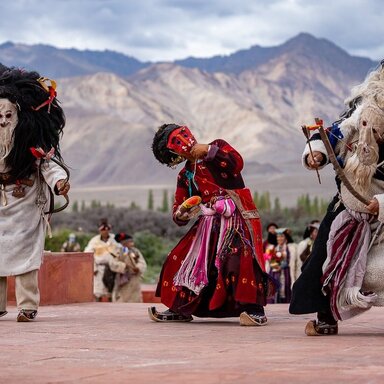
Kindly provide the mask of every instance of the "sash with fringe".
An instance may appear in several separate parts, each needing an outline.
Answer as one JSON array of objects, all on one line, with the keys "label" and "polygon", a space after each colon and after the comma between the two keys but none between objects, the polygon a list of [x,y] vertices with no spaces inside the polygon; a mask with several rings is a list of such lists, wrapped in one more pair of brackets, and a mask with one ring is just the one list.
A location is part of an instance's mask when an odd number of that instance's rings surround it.
[{"label": "sash with fringe", "polygon": [[[200,205],[202,216],[198,225],[195,237],[185,258],[179,270],[174,278],[174,285],[180,287],[186,287],[198,295],[201,291],[208,283],[208,262],[210,249],[209,248],[214,216],[219,212],[215,209],[209,208],[202,204]],[[221,264],[222,254],[227,247],[226,245],[231,243],[235,234],[236,223],[240,222],[235,211],[236,207],[231,199],[226,199],[226,206],[222,214],[220,214],[220,227],[218,235],[217,253],[215,257],[215,266],[219,269]]]},{"label": "sash with fringe", "polygon": [[361,293],[361,289],[366,268],[367,258],[371,236],[370,221],[373,216],[369,214],[356,212],[347,209],[339,214],[335,219],[332,224],[329,237],[327,244],[327,259],[323,266],[323,275],[321,281],[323,285],[322,291],[326,295],[330,295],[331,310],[335,319],[344,320],[357,315],[369,309],[378,295],[372,293],[368,294]]}]

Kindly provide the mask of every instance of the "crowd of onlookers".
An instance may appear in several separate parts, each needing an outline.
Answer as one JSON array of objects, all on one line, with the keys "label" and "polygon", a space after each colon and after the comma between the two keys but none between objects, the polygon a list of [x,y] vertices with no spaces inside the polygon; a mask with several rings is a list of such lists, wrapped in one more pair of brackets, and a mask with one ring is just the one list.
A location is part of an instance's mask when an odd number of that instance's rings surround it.
[{"label": "crowd of onlookers", "polygon": [[[96,301],[131,302],[142,302],[141,283],[142,277],[146,270],[147,264],[141,252],[134,245],[134,239],[128,233],[119,233],[115,234],[111,233],[112,228],[107,219],[101,219],[98,228],[99,234],[91,238],[84,251],[94,253],[94,296]],[[302,266],[310,255],[313,243],[316,238],[320,222],[314,219],[305,229],[302,238],[299,242],[294,242],[289,228],[280,227],[275,223],[269,223],[266,228],[267,232],[263,244],[266,271],[274,278],[279,287],[274,298],[269,300],[269,303],[289,303],[291,298],[291,289],[293,284],[300,275]],[[80,244],[77,242],[75,234],[71,233],[61,248],[61,252],[77,252],[81,250]]]},{"label": "crowd of onlookers", "polygon": [[[147,266],[146,262],[140,250],[135,247],[133,237],[126,233],[120,233],[114,234],[111,232],[112,226],[109,224],[107,219],[101,219],[98,228],[99,234],[91,238],[84,250],[86,252],[93,252],[94,260],[93,293],[96,301],[131,302],[142,302],[141,283],[142,276],[146,270]],[[62,252],[76,252],[82,250],[74,234],[70,234],[67,241],[64,242],[61,249]]]},{"label": "crowd of onlookers", "polygon": [[305,228],[301,241],[294,243],[291,232],[289,228],[280,227],[275,223],[269,223],[266,228],[267,230],[267,235],[263,243],[263,247],[266,264],[266,270],[277,282],[279,287],[274,298],[269,300],[270,303],[289,303],[291,298],[291,289],[293,284],[300,275],[302,266],[310,256],[313,243],[317,235],[320,221],[314,220]]}]

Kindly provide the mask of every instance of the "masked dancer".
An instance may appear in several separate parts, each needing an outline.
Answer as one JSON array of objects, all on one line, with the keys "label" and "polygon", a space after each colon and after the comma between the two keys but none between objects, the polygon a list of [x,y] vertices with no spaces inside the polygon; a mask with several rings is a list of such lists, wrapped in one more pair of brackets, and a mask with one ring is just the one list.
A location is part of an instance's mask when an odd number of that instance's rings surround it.
[{"label": "masked dancer", "polygon": [[187,161],[178,175],[173,210],[173,218],[176,224],[182,226],[194,220],[192,227],[169,254],[163,266],[156,292],[168,309],[164,312],[158,312],[155,307],[149,308],[150,318],[155,321],[169,322],[176,321],[191,321],[194,317],[240,317],[240,324],[248,326],[262,326],[267,324],[267,318],[264,311],[268,291],[274,288],[269,276],[265,272],[260,218],[249,189],[245,187],[241,172],[243,165],[243,160],[240,154],[224,140],[218,139],[208,144],[199,144],[188,127],[174,124],[164,124],[155,135],[152,147],[155,156],[158,161],[171,167],[179,163]]}]

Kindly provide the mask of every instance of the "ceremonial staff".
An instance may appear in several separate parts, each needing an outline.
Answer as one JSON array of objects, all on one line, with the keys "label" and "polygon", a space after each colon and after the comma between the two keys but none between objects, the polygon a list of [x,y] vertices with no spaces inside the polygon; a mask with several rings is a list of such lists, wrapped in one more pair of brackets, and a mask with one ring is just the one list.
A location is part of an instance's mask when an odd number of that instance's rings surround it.
[{"label": "ceremonial staff", "polygon": [[[314,158],[313,152],[310,140],[310,131],[307,126],[303,125],[302,128],[302,130],[307,140],[307,142],[309,149],[311,155],[314,160]],[[315,169],[317,174],[319,184],[321,184],[321,180],[320,175],[317,164]]]},{"label": "ceremonial staff", "polygon": [[323,120],[315,117],[315,125],[311,126],[303,126],[309,136],[309,131],[314,130],[318,130],[322,141],[323,141],[326,150],[330,161],[331,162],[336,173],[347,189],[354,197],[365,205],[369,205],[370,201],[368,200],[353,188],[353,187],[346,176],[342,168],[336,158],[336,156],[325,131],[323,125]]}]

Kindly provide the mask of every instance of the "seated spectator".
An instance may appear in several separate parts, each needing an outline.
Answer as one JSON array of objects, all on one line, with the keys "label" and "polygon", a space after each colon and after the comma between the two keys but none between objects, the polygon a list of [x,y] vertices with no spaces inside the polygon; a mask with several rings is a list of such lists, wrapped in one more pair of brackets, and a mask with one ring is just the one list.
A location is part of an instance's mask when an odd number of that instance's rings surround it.
[{"label": "seated spectator", "polygon": [[68,241],[67,239],[63,244],[61,248],[61,252],[77,252],[81,251],[81,248],[79,243],[77,242],[75,233],[74,235],[72,232],[68,237]]},{"label": "seated spectator", "polygon": [[142,302],[141,283],[142,277],[146,270],[147,266],[146,262],[141,252],[134,245],[133,237],[125,233],[117,233],[114,239],[122,245],[122,252],[119,259],[126,264],[125,272],[116,274],[116,279],[112,297],[113,301],[120,302]]}]

